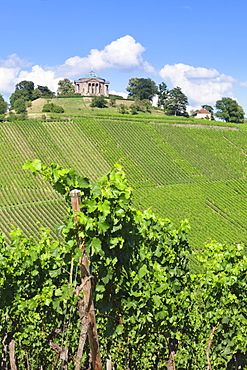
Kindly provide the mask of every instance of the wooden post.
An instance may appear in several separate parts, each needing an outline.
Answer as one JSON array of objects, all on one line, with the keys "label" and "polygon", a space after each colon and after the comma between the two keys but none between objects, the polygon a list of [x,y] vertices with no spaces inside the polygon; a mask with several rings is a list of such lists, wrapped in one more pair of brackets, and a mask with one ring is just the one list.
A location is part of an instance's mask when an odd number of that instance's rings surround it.
[{"label": "wooden post", "polygon": [[[85,251],[85,247],[82,239],[78,238],[78,246],[83,253],[83,255],[80,261],[81,280],[81,284],[83,292],[84,300],[84,307],[85,311],[88,316],[89,323],[88,328],[88,333],[91,355],[92,366],[92,370],[102,370],[101,357],[100,358],[99,344],[96,323],[95,315],[95,311],[92,296],[92,288],[91,277],[89,267],[89,262],[88,257]],[[80,190],[75,189],[70,192],[73,212],[80,212],[81,197]],[[78,219],[75,215],[75,223],[78,223]]]}]

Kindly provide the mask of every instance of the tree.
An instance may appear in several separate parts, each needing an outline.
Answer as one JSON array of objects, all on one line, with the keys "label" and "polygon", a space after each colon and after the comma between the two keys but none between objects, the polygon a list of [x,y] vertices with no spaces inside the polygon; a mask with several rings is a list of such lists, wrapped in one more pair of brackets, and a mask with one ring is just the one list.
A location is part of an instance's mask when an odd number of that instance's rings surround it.
[{"label": "tree", "polygon": [[22,99],[26,102],[27,101],[31,101],[33,100],[34,84],[32,81],[28,81],[24,80],[17,84],[14,93],[10,96],[10,100],[11,108],[15,110],[14,105],[15,101],[21,98]]},{"label": "tree", "polygon": [[66,78],[64,79],[59,81],[58,84],[58,89],[57,91],[58,95],[63,95],[74,94],[75,92],[74,86],[72,81]]},{"label": "tree", "polygon": [[208,105],[202,105],[202,109],[204,109],[210,112],[211,114],[211,120],[215,120],[214,115],[214,111],[213,113],[214,109],[212,106]]},{"label": "tree", "polygon": [[19,98],[14,101],[14,109],[17,114],[27,113],[26,112],[26,103],[24,99],[25,98]]},{"label": "tree", "polygon": [[188,104],[188,100],[187,96],[183,93],[180,87],[176,87],[174,88],[168,92],[167,97],[164,102],[164,107],[166,114],[170,115],[181,116],[188,116],[188,114],[186,111],[186,105]]},{"label": "tree", "polygon": [[0,93],[0,114],[5,114],[7,110],[8,105],[7,102],[5,102],[3,97]]},{"label": "tree", "polygon": [[97,96],[93,97],[92,101],[90,105],[92,107],[104,108],[107,107],[107,102],[103,95],[99,96]]},{"label": "tree", "polygon": [[41,94],[41,96],[52,97],[50,98],[54,97],[55,93],[50,90],[47,86],[42,86],[38,85],[37,88],[37,90],[39,90]]},{"label": "tree", "polygon": [[129,80],[128,87],[125,89],[129,92],[129,96],[132,97],[142,100],[145,99],[149,99],[147,100],[152,101],[152,99],[157,92],[157,87],[154,81],[153,81],[149,78],[132,78]]},{"label": "tree", "polygon": [[216,108],[218,111],[216,112],[216,116],[226,122],[243,123],[244,121],[244,114],[245,114],[243,109],[237,102],[237,101],[231,98],[227,97],[224,97],[220,100],[216,101]]},{"label": "tree", "polygon": [[167,100],[168,92],[169,92],[167,88],[167,86],[163,81],[162,83],[158,85],[158,93],[157,91],[158,99],[158,104],[157,102],[158,107],[163,108],[165,103],[166,98]]}]

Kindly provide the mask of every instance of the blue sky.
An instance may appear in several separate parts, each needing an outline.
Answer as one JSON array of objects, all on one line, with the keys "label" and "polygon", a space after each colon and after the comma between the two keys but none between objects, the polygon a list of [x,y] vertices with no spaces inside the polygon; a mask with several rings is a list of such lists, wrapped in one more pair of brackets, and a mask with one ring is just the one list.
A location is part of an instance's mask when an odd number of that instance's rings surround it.
[{"label": "blue sky", "polygon": [[107,1],[63,0],[2,0],[0,6],[1,21],[0,26],[0,93],[6,98],[13,92],[16,84],[22,80],[31,80],[36,84],[49,86],[55,92],[59,79],[66,78],[73,80],[81,77],[92,69],[101,76],[110,81],[110,90],[124,93],[131,77],[149,77],[157,83],[164,81],[170,88],[180,86],[189,99],[190,106],[196,108],[203,104],[214,105],[216,100],[226,96],[235,98],[244,109],[247,115],[247,54],[246,44],[247,36],[247,24],[246,20],[247,2],[238,0],[232,1],[210,0],[206,2],[198,0],[165,0],[153,2],[144,0]]}]

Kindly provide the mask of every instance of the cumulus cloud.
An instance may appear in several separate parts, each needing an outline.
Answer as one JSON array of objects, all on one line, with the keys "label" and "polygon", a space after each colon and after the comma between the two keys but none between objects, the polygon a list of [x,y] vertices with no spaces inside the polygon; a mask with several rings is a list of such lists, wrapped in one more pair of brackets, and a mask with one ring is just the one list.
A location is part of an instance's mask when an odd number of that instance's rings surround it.
[{"label": "cumulus cloud", "polygon": [[15,54],[11,54],[13,55],[8,56],[6,60],[0,59],[0,93],[2,92],[8,94],[12,92],[18,79],[18,75],[22,68],[28,67],[31,64],[26,61],[26,60],[20,58]]},{"label": "cumulus cloud", "polygon": [[191,103],[192,104],[207,104],[214,105],[217,100],[222,98],[222,96],[227,96],[232,97],[232,90],[235,80],[233,77],[221,74],[215,69],[209,69],[202,67],[195,67],[179,63],[180,64],[169,65],[165,65],[160,71],[159,73],[163,80],[168,80],[175,86],[179,86],[186,95]]},{"label": "cumulus cloud", "polygon": [[112,68],[120,70],[128,70],[126,71],[137,69],[150,73],[155,73],[155,69],[148,62],[143,60],[142,54],[146,49],[130,35],[127,35],[112,42],[102,50],[92,49],[87,57],[81,57],[77,56],[67,59],[64,64],[58,67],[57,73],[64,74],[71,77],[84,73],[91,69],[98,71],[103,69]]},{"label": "cumulus cloud", "polygon": [[125,99],[129,98],[128,97],[128,93],[124,92],[118,92],[114,90],[110,90],[109,93],[109,94],[121,96]]},{"label": "cumulus cloud", "polygon": [[56,66],[44,67],[37,65],[33,66],[30,71],[31,65],[14,54],[10,56],[5,60],[0,59],[0,93],[9,94],[13,92],[16,84],[23,80],[28,80],[32,81],[37,85],[47,86],[53,91],[57,91],[57,84],[60,79],[67,78],[72,78],[83,75],[92,69],[98,72],[104,69],[112,68],[122,71],[131,71],[137,70],[151,74],[155,74],[155,69],[147,61],[143,60],[142,54],[146,49],[129,34],[112,42],[102,50],[92,49],[86,57],[75,56],[67,59],[63,64]]},{"label": "cumulus cloud", "polygon": [[51,70],[45,70],[41,67],[37,65],[33,66],[30,72],[26,71],[21,71],[18,76],[18,82],[25,80],[29,81],[33,81],[36,86],[38,85],[47,86],[53,91],[56,91],[60,78],[55,78],[55,72]]}]

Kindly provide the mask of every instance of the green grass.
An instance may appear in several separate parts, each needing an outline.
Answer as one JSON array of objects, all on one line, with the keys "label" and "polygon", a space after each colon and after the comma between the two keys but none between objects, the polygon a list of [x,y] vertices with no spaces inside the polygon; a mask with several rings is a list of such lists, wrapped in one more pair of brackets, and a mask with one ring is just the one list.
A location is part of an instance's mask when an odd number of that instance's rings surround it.
[{"label": "green grass", "polygon": [[[158,116],[151,114],[141,116],[121,115],[101,110],[93,115],[85,112],[74,119],[59,121],[41,121],[29,120],[21,122],[1,123],[0,128],[0,218],[1,230],[8,235],[12,224],[21,227],[27,235],[35,235],[39,226],[49,226],[55,232],[55,226],[60,223],[66,211],[66,206],[62,198],[46,183],[22,169],[23,164],[29,159],[39,158],[46,164],[54,162],[66,167],[73,167],[81,174],[95,181],[116,163],[121,163],[133,189],[133,205],[140,209],[152,207],[159,216],[171,219],[176,225],[181,219],[188,218],[192,228],[189,239],[194,249],[203,249],[203,243],[210,239],[215,239],[222,242],[247,242],[247,146],[247,133],[245,125],[228,125],[211,121],[209,125],[220,126],[222,128],[208,128],[208,121],[196,120],[191,118]],[[70,107],[71,111],[75,114],[75,107]]]}]

